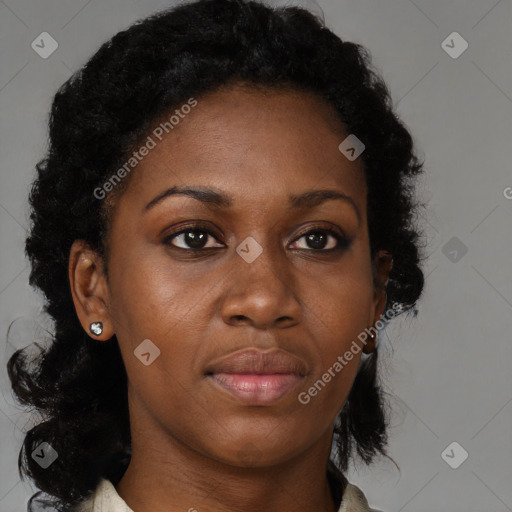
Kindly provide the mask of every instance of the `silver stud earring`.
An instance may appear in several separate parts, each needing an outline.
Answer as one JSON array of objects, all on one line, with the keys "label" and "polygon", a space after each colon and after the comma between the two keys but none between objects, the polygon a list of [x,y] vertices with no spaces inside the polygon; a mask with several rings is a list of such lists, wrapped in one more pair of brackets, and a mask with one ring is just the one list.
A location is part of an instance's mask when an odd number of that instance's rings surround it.
[{"label": "silver stud earring", "polygon": [[102,322],[94,322],[90,324],[89,328],[91,333],[97,336],[98,336],[102,333],[103,329],[103,325]]}]

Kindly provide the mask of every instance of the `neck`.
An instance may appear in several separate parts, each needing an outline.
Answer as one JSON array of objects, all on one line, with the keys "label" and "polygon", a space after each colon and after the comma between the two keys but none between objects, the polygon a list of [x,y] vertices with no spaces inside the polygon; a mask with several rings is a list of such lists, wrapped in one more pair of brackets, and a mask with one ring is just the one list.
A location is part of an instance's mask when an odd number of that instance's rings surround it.
[{"label": "neck", "polygon": [[264,510],[268,512],[295,512],[299,510],[306,512],[338,512],[327,474],[327,464],[331,448],[332,432],[327,432],[317,444],[296,458],[274,465],[261,465],[257,467],[241,467],[228,464],[212,458],[193,450],[176,439],[167,437],[165,445],[151,436],[132,436],[132,457],[128,468],[116,487],[117,492],[130,508],[138,512],[208,511],[213,512],[247,512]]}]

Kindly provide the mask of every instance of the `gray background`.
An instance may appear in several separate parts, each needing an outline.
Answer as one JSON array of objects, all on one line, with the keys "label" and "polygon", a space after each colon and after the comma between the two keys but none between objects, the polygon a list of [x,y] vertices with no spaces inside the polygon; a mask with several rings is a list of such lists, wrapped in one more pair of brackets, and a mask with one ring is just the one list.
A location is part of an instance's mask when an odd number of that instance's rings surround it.
[{"label": "gray background", "polygon": [[[401,318],[392,322],[381,336],[383,355],[381,367],[386,390],[392,394],[393,413],[389,452],[401,470],[385,459],[370,467],[351,470],[348,478],[363,489],[371,505],[386,511],[482,511],[491,512],[512,511],[512,383],[510,367],[512,360],[511,326],[512,292],[512,171],[512,29],[511,2],[506,0],[413,0],[321,0],[317,2],[298,2],[324,15],[327,25],[343,38],[364,44],[390,87],[397,111],[412,133],[420,155],[425,157],[425,176],[418,185],[419,198],[428,202],[428,210],[418,219],[425,227],[427,238],[426,286],[418,317]],[[48,109],[56,89],[97,50],[101,43],[142,16],[171,5],[170,1],[144,0],[37,0],[0,0],[0,105],[1,125],[0,252],[0,327],[2,342],[0,354],[0,512],[26,511],[26,500],[37,489],[28,482],[21,482],[17,470],[17,457],[25,431],[36,421],[14,404],[4,365],[14,350],[30,343],[41,327],[50,325],[41,314],[42,298],[28,286],[29,269],[22,250],[28,224],[27,194],[36,162],[43,156],[46,145]],[[54,54],[43,60],[30,45],[43,32],[49,32],[59,45]],[[442,42],[456,30],[470,46],[456,59],[443,50]],[[469,456],[456,470],[449,466],[459,463],[464,449]],[[457,444],[443,460],[442,453],[454,440]],[[15,320],[7,344],[5,339],[8,325]],[[460,42],[446,43],[458,50]]]}]

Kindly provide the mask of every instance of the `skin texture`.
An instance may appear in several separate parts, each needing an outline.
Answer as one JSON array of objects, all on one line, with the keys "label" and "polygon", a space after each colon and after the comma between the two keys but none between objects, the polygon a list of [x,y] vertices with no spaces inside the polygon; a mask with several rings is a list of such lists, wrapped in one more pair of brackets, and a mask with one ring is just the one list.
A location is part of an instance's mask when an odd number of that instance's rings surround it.
[{"label": "skin texture", "polygon": [[[351,163],[337,148],[348,134],[330,106],[309,93],[291,90],[265,91],[235,85],[198,98],[198,105],[138,164],[115,207],[109,239],[109,279],[104,278],[102,259],[78,239],[70,251],[69,276],[76,311],[86,333],[91,322],[103,321],[103,333],[95,338],[101,343],[116,334],[127,371],[133,460],[116,488],[121,497],[137,512],[182,511],[336,511],[326,476],[335,418],[347,397],[356,374],[361,354],[356,355],[306,406],[297,401],[298,392],[307,391],[365,329],[377,321],[385,309],[385,286],[392,263],[384,253],[374,259],[376,286],[373,281],[366,216],[366,186],[360,157]],[[206,365],[219,357],[246,347],[281,348],[300,358],[309,371],[293,392],[267,406],[247,406],[213,385],[204,375]],[[168,197],[146,212],[143,207],[164,190],[177,185],[210,187],[232,196],[231,208],[217,208],[181,194]],[[291,210],[287,196],[320,189],[332,189],[352,197],[361,219],[349,201],[328,200],[310,209]],[[212,232],[205,242],[204,256],[193,256],[183,234],[163,244],[163,238],[193,223],[201,220]],[[324,248],[314,249],[305,235],[333,226],[352,239],[348,248],[323,254],[338,242],[329,234]],[[132,351],[145,339],[149,339],[162,351],[150,366],[144,366]],[[252,263],[247,263],[235,250],[250,235],[264,250]],[[364,351],[371,352],[374,346],[368,342]]]}]

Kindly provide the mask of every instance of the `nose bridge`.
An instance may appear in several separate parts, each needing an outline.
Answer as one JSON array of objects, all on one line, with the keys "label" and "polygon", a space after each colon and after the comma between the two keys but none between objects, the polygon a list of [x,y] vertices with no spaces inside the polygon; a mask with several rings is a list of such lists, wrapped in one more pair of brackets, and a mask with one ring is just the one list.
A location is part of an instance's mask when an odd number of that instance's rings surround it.
[{"label": "nose bridge", "polygon": [[236,251],[238,258],[235,258],[235,264],[240,272],[239,278],[252,286],[259,285],[267,289],[276,285],[280,287],[286,287],[292,285],[285,282],[291,278],[290,271],[286,267],[286,255],[280,241],[276,241],[271,233],[265,234],[260,231],[254,231],[253,234],[249,235],[236,247]]},{"label": "nose bridge", "polygon": [[234,317],[244,317],[256,324],[267,325],[283,317],[297,321],[300,316],[300,304],[295,294],[293,278],[293,274],[287,263],[287,257],[282,247],[269,235],[264,235],[259,231],[247,236],[236,248],[231,274],[232,285],[223,305],[223,313],[227,322]]}]

